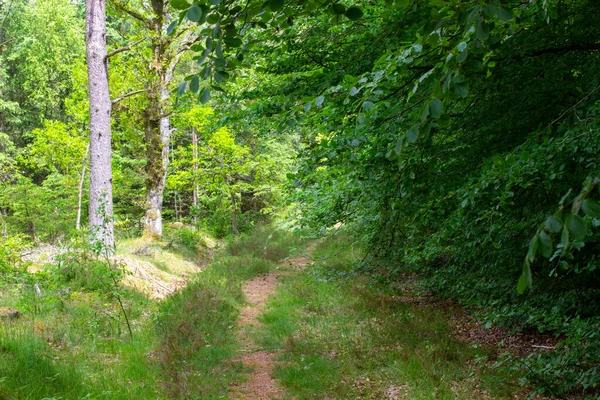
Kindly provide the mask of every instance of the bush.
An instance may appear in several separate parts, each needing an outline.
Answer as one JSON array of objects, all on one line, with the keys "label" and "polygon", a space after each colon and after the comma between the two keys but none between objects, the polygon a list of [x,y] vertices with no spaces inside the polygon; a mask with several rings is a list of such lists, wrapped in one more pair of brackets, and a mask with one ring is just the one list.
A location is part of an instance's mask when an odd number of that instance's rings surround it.
[{"label": "bush", "polygon": [[26,272],[26,269],[21,269],[23,264],[21,259],[20,252],[24,250],[30,244],[26,236],[21,234],[8,236],[4,242],[0,243],[0,272],[2,272],[0,279],[0,283],[8,283],[13,282],[20,272]]},{"label": "bush", "polygon": [[195,248],[198,246],[206,247],[206,242],[200,231],[193,228],[187,227],[182,228],[173,230],[172,236],[175,242],[187,247],[191,248]]}]

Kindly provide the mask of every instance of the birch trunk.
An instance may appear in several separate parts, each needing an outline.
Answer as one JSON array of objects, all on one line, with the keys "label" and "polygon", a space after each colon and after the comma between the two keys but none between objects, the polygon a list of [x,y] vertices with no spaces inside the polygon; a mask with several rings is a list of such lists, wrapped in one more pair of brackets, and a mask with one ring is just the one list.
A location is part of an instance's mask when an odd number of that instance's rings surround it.
[{"label": "birch trunk", "polygon": [[197,133],[195,128],[192,128],[192,139],[193,159],[194,157],[193,164],[193,178],[194,184],[193,195],[193,199],[194,215],[193,217],[195,226],[197,223],[197,219],[196,215],[198,204],[198,194],[199,190],[197,182],[198,176],[198,138]]},{"label": "birch trunk", "polygon": [[235,191],[231,193],[232,214],[232,229],[235,236],[239,236],[239,233],[237,225],[237,219],[236,206],[237,208],[236,202]]},{"label": "birch trunk", "polygon": [[88,72],[88,83],[90,103],[90,197],[89,211],[90,227],[93,241],[101,243],[104,249],[114,249],[114,231],[112,217],[113,211],[112,188],[111,149],[111,128],[110,124],[111,112],[111,102],[109,92],[106,56],[106,21],[105,0],[86,0],[86,49]]},{"label": "birch trunk", "polygon": [[78,205],[76,223],[76,230],[80,231],[81,225],[81,212],[82,208],[83,188],[85,180],[86,169],[90,148],[88,144],[85,155],[83,160],[82,167],[78,189]]}]

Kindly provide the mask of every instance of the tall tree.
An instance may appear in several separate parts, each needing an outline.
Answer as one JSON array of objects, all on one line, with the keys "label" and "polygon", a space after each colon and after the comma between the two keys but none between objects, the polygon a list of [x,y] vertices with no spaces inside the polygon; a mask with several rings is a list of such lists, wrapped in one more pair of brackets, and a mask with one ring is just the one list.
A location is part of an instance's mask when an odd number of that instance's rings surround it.
[{"label": "tall tree", "polygon": [[90,226],[94,239],[106,248],[114,248],[114,233],[112,217],[113,206],[112,191],[111,144],[111,101],[109,92],[106,41],[106,21],[105,0],[86,0],[86,47],[88,71],[88,83],[90,102],[90,204],[89,209],[90,217]]},{"label": "tall tree", "polygon": [[174,77],[174,71],[183,53],[193,41],[191,32],[188,27],[182,26],[181,30],[176,34],[166,28],[170,21],[169,6],[168,0],[154,0],[148,4],[143,1],[138,10],[130,4],[119,0],[111,0],[115,7],[140,23],[143,35],[149,38],[151,57],[149,63],[151,72],[144,83],[147,100],[146,107],[143,112],[144,122],[144,132],[146,147],[146,195],[144,223],[144,236],[155,239],[161,237],[163,224],[162,215],[163,197],[169,161],[168,151],[172,133],[170,118],[171,106],[171,97],[169,89]]}]

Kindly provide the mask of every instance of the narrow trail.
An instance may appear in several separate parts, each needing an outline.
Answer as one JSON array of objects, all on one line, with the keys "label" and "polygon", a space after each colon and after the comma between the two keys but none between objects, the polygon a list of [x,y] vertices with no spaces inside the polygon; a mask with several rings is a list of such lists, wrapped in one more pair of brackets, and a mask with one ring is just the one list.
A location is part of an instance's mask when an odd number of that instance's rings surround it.
[{"label": "narrow trail", "polygon": [[[239,360],[245,367],[253,369],[246,382],[232,388],[231,397],[235,399],[257,400],[278,399],[283,397],[284,391],[273,376],[274,369],[277,365],[277,352],[262,350],[251,336],[253,328],[262,325],[258,318],[263,312],[269,296],[275,294],[279,276],[289,275],[291,271],[279,271],[258,277],[244,284],[242,289],[248,304],[241,310],[238,322],[238,340],[242,347],[242,355]],[[299,269],[310,263],[309,257],[301,255],[287,260],[283,263],[294,269]]]}]

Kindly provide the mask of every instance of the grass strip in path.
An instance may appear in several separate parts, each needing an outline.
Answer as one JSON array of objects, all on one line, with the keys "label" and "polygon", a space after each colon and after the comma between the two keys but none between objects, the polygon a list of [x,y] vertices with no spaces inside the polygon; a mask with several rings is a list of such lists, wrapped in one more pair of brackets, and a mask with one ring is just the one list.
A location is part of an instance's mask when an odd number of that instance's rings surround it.
[{"label": "grass strip in path", "polygon": [[[283,398],[284,392],[273,375],[276,364],[277,353],[263,349],[258,345],[253,337],[254,328],[260,326],[259,316],[263,311],[269,297],[275,294],[278,283],[278,278],[289,274],[289,272],[279,269],[277,271],[254,279],[244,284],[242,290],[247,302],[246,306],[242,308],[238,322],[238,340],[242,347],[242,354],[240,360],[244,367],[251,369],[246,382],[237,385],[232,388],[232,397],[250,400]],[[301,256],[287,260],[286,264],[294,268],[305,265],[308,261],[306,257]]]}]

